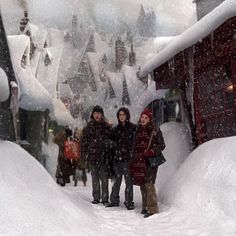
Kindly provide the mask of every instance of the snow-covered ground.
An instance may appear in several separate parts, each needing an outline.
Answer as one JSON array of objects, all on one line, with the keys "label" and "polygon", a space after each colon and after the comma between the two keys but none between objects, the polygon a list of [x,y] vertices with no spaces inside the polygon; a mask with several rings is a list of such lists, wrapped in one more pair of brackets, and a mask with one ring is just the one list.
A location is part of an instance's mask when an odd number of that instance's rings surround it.
[{"label": "snow-covered ground", "polygon": [[[162,169],[167,168],[157,179],[157,187],[168,172],[167,166],[176,165],[176,171],[159,190],[158,195],[161,213],[145,219],[140,215],[141,207],[141,199],[139,187],[134,187],[134,197],[136,208],[132,211],[127,211],[123,204],[117,208],[105,208],[102,204],[96,205],[91,204],[91,181],[90,174],[87,187],[83,187],[81,183],[76,187],[69,185],[64,188],[59,187],[41,165],[31,156],[16,144],[5,141],[0,141],[0,172],[1,178],[0,190],[1,194],[0,203],[0,210],[1,214],[0,221],[0,235],[91,235],[95,236],[122,235],[128,235],[195,236],[231,236],[236,235],[236,158],[236,137],[232,137],[213,140],[202,145],[189,155],[184,162],[184,159],[188,151],[188,145],[186,140],[174,142],[174,137],[179,140],[181,132],[186,138],[185,129],[181,124],[172,123],[168,125],[166,123],[162,128],[166,141],[167,147],[164,153],[167,159],[166,163],[160,167],[160,174]],[[122,184],[121,193],[121,204],[124,200],[124,184]]]}]

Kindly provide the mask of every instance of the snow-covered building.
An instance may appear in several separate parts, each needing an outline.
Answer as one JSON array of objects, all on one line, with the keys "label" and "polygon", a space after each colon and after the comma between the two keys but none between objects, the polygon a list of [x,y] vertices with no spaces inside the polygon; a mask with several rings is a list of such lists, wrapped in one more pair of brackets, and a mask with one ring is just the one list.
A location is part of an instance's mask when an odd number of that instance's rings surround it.
[{"label": "snow-covered building", "polygon": [[91,34],[91,29],[86,28],[79,24],[77,15],[73,15],[72,20],[71,29],[65,32],[64,31],[64,36],[62,40],[61,39],[61,44],[63,44],[63,49],[59,65],[58,76],[58,97],[65,103],[71,106],[74,95],[82,90],[83,90],[83,79],[80,80],[80,83],[77,83],[79,72],[78,68],[80,64],[83,66],[85,52],[87,47],[90,52],[91,50],[93,41]]},{"label": "snow-covered building", "polygon": [[[154,100],[155,100],[155,96],[159,98],[164,96],[164,93],[155,92],[155,86],[149,86],[148,81],[141,81],[137,79],[137,74],[138,67],[147,55],[149,53],[155,51],[153,39],[149,39],[136,43],[138,47],[134,49],[133,45],[131,43],[131,51],[128,58],[129,49],[120,38],[112,43],[113,45],[107,43],[98,33],[93,31],[90,34],[84,48],[80,53],[79,59],[77,63],[78,69],[74,77],[66,79],[73,93],[73,98],[71,104],[71,114],[76,118],[81,115],[83,120],[88,120],[93,106],[97,104],[102,106],[106,112],[108,119],[115,124],[116,120],[116,112],[119,107],[126,105],[131,109],[135,121],[137,121],[142,109]],[[149,100],[149,103],[143,103],[139,97],[145,96],[145,101]],[[118,68],[115,68],[114,64],[119,64]],[[150,91],[154,91],[154,98],[153,96]],[[121,44],[122,48],[117,45]]]},{"label": "snow-covered building", "polygon": [[20,123],[20,136],[21,144],[35,157],[40,161],[42,161],[42,140],[47,141],[48,130],[47,128],[49,116],[49,111],[51,111],[53,106],[51,97],[47,91],[43,86],[35,77],[31,69],[30,64],[30,40],[28,36],[24,35],[15,35],[13,36],[8,36],[8,40],[13,66],[17,81],[19,85],[19,112],[18,116]]},{"label": "snow-covered building", "polygon": [[115,43],[115,62],[116,68],[117,70],[121,70],[123,63],[124,65],[128,57],[128,54],[126,49],[125,44],[126,43],[122,42],[120,37],[118,37]]},{"label": "snow-covered building", "polygon": [[[106,80],[106,72],[109,61],[106,55],[109,48],[105,41],[102,40],[99,34],[95,32],[91,29],[86,42],[84,46],[80,51],[77,63],[77,70],[71,78],[67,78],[68,83],[74,95],[71,108],[71,112],[74,117],[77,117],[79,113],[79,110],[83,109],[81,106],[84,94],[88,96],[87,92],[91,90],[91,93],[97,93],[101,87],[104,87]],[[105,91],[103,94],[105,95]]]},{"label": "snow-covered building", "polygon": [[181,91],[185,114],[192,131],[193,138],[196,137],[198,145],[208,140],[215,138],[236,135],[236,79],[236,2],[233,0],[226,0],[220,5],[190,28],[180,35],[142,67],[140,75],[142,77],[153,71],[157,89],[169,88],[177,88]]},{"label": "snow-covered building", "polygon": [[197,15],[197,19],[199,20],[206,15],[225,0],[194,0],[194,1],[196,4]]},{"label": "snow-covered building", "polygon": [[145,7],[141,4],[139,16],[137,22],[137,31],[140,37],[152,37],[156,36],[156,28],[157,24],[156,19],[156,15],[153,8],[149,7]]},{"label": "snow-covered building", "polygon": [[[2,53],[0,55],[0,138],[16,141],[42,163],[44,164],[45,159],[43,155],[42,144],[48,141],[49,124],[55,121],[57,125],[75,127],[75,122],[66,108],[62,101],[57,98],[57,85],[58,70],[62,49],[61,40],[63,43],[64,37],[64,32],[54,29],[46,30],[30,23],[29,20],[21,20],[21,29],[23,34],[6,36],[3,24],[0,17],[0,49]],[[32,45],[34,49],[33,54],[31,49]]]},{"label": "snow-covered building", "polygon": [[18,93],[17,83],[10,56],[6,35],[2,19],[0,13],[0,138],[14,140],[18,134],[14,132],[14,125],[16,122],[13,123],[13,112],[15,113],[17,109],[17,105],[18,104],[14,103],[18,101],[17,93]]}]

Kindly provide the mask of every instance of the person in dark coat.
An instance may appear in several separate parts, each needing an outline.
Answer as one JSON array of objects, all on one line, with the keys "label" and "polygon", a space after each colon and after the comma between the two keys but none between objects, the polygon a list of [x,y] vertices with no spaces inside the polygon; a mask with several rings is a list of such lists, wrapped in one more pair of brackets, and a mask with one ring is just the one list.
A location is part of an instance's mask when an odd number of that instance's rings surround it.
[{"label": "person in dark coat", "polygon": [[156,197],[155,183],[157,172],[158,167],[153,167],[150,163],[149,158],[154,158],[159,155],[165,149],[165,145],[162,133],[160,129],[154,125],[153,120],[153,115],[150,109],[145,109],[141,114],[140,118],[137,132],[135,136],[134,143],[134,155],[133,164],[131,170],[132,175],[135,183],[140,186],[142,197],[142,213],[145,218],[150,216],[156,213],[158,213],[157,196]]},{"label": "person in dark coat", "polygon": [[[75,170],[73,178],[74,182],[74,186],[77,186],[78,181],[82,181],[83,182],[83,186],[86,186],[87,178],[86,169],[86,165],[83,159],[80,158],[81,150],[80,150],[78,158],[79,159],[73,160],[74,170]],[[75,128],[74,133],[74,141],[77,142],[79,147],[81,146],[81,136],[82,130],[78,129],[80,128]]]},{"label": "person in dark coat", "polygon": [[57,183],[61,185],[61,186],[65,186],[66,183],[70,183],[70,175],[72,175],[74,170],[73,171],[73,167],[71,161],[65,158],[64,153],[64,144],[67,139],[71,137],[72,137],[72,130],[68,128],[65,128],[67,129],[61,131],[55,136],[54,141],[58,146],[59,147],[58,160],[57,168],[56,173],[56,177]]},{"label": "person in dark coat", "polygon": [[[106,140],[108,140],[110,136],[111,129],[108,123],[105,119],[103,109],[99,106],[94,106],[90,119],[86,127],[82,130],[81,147],[81,159],[86,160],[91,171],[92,179],[92,193],[94,200],[91,202],[94,204],[98,204],[101,198],[103,204],[106,205],[108,204],[109,193],[108,192],[108,168],[106,165],[106,160],[104,160],[104,153]],[[100,180],[101,182],[101,188],[100,185]]]},{"label": "person in dark coat", "polygon": [[112,207],[119,206],[120,200],[119,191],[120,193],[120,188],[122,180],[122,176],[124,176],[126,186],[125,191],[125,201],[124,203],[128,210],[134,209],[133,196],[133,186],[129,168],[129,164],[131,157],[132,148],[133,140],[136,128],[136,125],[130,122],[130,113],[128,109],[123,107],[118,110],[117,115],[118,125],[112,129],[112,138],[114,142],[115,146],[114,155],[113,166],[115,174],[114,178],[114,182],[110,198],[110,204],[106,207]]}]

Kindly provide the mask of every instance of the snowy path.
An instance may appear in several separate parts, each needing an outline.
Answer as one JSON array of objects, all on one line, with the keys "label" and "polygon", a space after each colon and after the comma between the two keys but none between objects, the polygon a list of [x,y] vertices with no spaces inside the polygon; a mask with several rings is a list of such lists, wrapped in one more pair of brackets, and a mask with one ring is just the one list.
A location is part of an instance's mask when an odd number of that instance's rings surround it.
[{"label": "snowy path", "polygon": [[83,187],[81,183],[77,187],[69,186],[62,189],[78,207],[83,207],[87,214],[91,214],[91,220],[96,219],[96,230],[91,233],[88,232],[88,235],[94,235],[103,236],[110,235],[129,236],[134,235],[139,236],[143,235],[148,236],[156,235],[165,236],[221,236],[236,235],[236,234],[232,233],[232,229],[227,232],[225,230],[227,227],[227,222],[222,222],[217,225],[215,221],[211,222],[208,218],[200,217],[200,214],[196,215],[191,215],[187,212],[182,211],[178,209],[172,208],[168,209],[167,207],[163,206],[160,207],[161,213],[153,216],[145,220],[140,213],[141,209],[141,201],[139,188],[135,186],[134,192],[136,209],[132,211],[127,211],[123,204],[124,198],[123,200],[124,185],[122,185],[121,192],[121,203],[120,207],[110,208],[105,208],[102,204],[94,205],[90,203],[92,199],[91,192],[91,185],[90,180],[87,187]]}]

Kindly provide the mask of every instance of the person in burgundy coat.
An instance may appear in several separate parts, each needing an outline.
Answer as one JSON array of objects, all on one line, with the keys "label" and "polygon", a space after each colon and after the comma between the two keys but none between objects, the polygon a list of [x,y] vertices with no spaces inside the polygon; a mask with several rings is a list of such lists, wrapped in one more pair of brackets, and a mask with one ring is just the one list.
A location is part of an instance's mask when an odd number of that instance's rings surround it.
[{"label": "person in burgundy coat", "polygon": [[158,212],[157,197],[155,187],[155,183],[157,172],[158,166],[153,166],[149,159],[153,158],[157,158],[158,155],[162,155],[161,152],[165,149],[165,145],[162,133],[160,129],[154,125],[153,120],[153,115],[150,109],[145,109],[140,116],[138,128],[134,141],[134,149],[133,164],[131,168],[131,172],[133,177],[134,184],[140,185],[140,187],[142,198],[142,209],[141,213],[144,214],[145,218],[150,216]]}]

